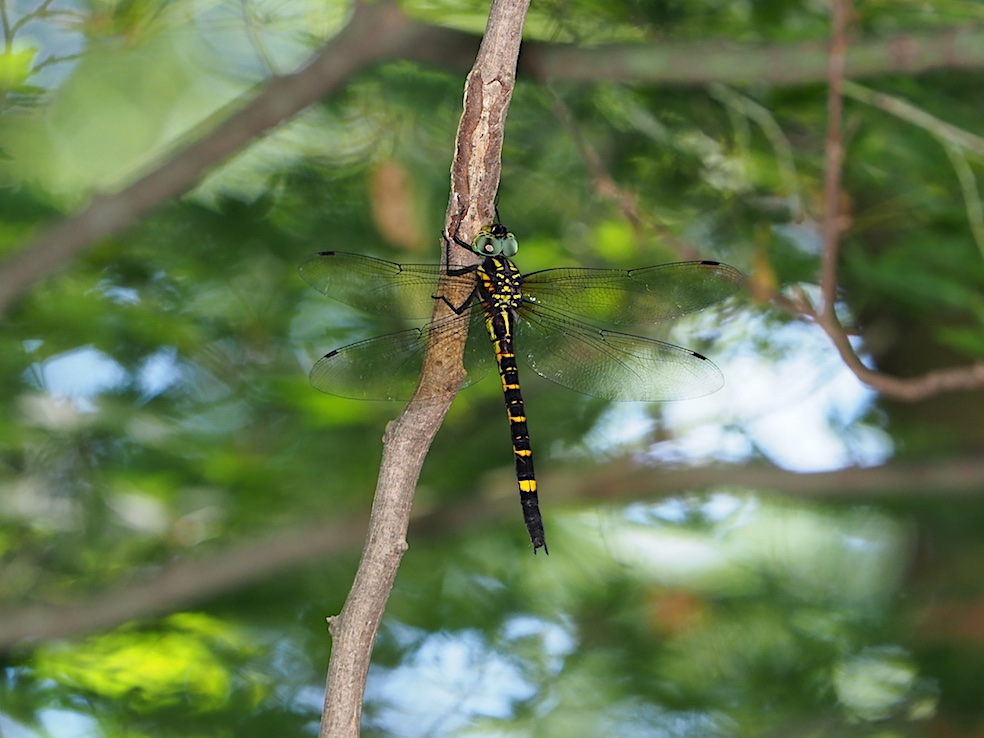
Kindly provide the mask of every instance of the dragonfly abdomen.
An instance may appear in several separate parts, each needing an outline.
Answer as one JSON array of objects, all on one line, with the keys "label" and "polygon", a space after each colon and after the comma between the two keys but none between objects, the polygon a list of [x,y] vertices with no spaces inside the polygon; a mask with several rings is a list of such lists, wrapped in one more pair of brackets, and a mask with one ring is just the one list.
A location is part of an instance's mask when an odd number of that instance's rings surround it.
[{"label": "dragonfly abdomen", "polygon": [[541,547],[548,553],[539,506],[532,453],[513,342],[512,315],[508,309],[487,313],[486,323],[493,345],[501,381],[510,428],[519,491],[525,523],[535,551]]}]

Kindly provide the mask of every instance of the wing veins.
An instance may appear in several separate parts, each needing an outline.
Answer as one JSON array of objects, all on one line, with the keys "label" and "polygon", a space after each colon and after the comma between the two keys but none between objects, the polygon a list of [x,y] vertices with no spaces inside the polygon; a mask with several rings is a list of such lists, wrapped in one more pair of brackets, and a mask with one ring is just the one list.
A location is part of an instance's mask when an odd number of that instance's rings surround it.
[{"label": "wing veins", "polygon": [[711,261],[693,261],[651,266],[628,270],[573,268],[548,269],[523,276],[523,295],[529,302],[548,306],[586,319],[618,324],[644,324],[661,322],[704,309],[736,293],[745,282],[741,272],[727,265]]},{"label": "wing veins", "polygon": [[[522,353],[533,370],[541,376],[581,393],[617,401],[658,401],[696,397],[714,392],[722,386],[723,378],[715,365],[697,352],[666,342],[600,328],[576,321],[539,305],[535,310],[521,309],[518,353]],[[522,342],[525,334],[529,344]]]},{"label": "wing veins", "polygon": [[[431,317],[443,268],[435,264],[401,264],[359,254],[327,251],[307,257],[297,268],[301,278],[313,288],[335,300],[372,314],[393,316],[411,319],[425,319]],[[453,289],[457,285],[463,291],[474,285],[474,274],[443,275],[447,285]]]},{"label": "wing veins", "polygon": [[310,373],[310,381],[314,387],[329,394],[359,400],[404,400],[409,398],[419,381],[424,353],[431,342],[449,339],[468,330],[464,358],[468,375],[461,387],[466,387],[480,380],[488,372],[492,351],[482,323],[482,310],[476,305],[460,315],[451,315],[418,328],[412,328],[369,338],[334,349],[316,362]]}]

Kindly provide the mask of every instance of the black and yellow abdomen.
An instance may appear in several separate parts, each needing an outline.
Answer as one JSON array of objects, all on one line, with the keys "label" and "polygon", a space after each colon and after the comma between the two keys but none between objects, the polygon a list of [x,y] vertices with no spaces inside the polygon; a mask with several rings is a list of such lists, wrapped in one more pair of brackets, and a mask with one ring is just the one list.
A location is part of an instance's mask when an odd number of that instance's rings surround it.
[{"label": "black and yellow abdomen", "polygon": [[485,323],[492,341],[502,386],[504,399],[509,421],[520,497],[526,526],[535,551],[541,547],[548,553],[539,506],[531,447],[514,348],[514,317],[522,302],[520,274],[512,262],[503,257],[488,257],[478,270],[478,290],[485,316]]}]

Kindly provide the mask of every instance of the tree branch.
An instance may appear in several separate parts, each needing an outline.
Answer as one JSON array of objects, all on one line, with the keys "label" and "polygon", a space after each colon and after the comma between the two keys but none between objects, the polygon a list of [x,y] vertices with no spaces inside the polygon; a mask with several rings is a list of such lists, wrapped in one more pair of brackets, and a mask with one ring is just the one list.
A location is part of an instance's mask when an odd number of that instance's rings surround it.
[{"label": "tree branch", "polygon": [[[358,736],[367,675],[374,640],[405,549],[412,497],[424,458],[464,376],[460,361],[465,342],[463,334],[458,342],[442,341],[429,347],[417,393],[401,416],[389,426],[384,438],[384,449],[367,539],[355,580],[341,613],[330,623],[333,641],[320,734],[321,738],[354,738]],[[463,109],[456,138],[446,225],[449,247],[445,257],[447,265],[462,266],[465,259],[475,256],[451,245],[451,238],[463,225],[466,233],[475,233],[478,225],[493,221],[495,195],[499,184],[505,118],[515,81],[516,66],[528,0],[493,0],[485,35],[474,65],[465,82]],[[450,316],[450,309],[444,301],[436,301],[435,318]]]},{"label": "tree branch", "polygon": [[[722,41],[697,43],[620,44],[588,48],[542,42],[530,42],[524,45],[519,74],[550,81],[605,82],[637,82],[702,85],[714,82],[723,84],[764,83],[778,86],[822,82],[828,78],[829,47],[823,43],[805,42],[781,45],[741,44]],[[976,69],[984,65],[984,30],[964,26],[926,33],[906,33],[854,43],[844,59],[845,75],[854,79],[893,72],[913,74],[944,68]]]},{"label": "tree branch", "polygon": [[308,561],[351,550],[361,541],[366,522],[361,519],[292,528],[265,538],[253,537],[248,542],[232,546],[201,559],[194,558],[165,565],[152,574],[145,572],[142,581],[128,582],[93,596],[87,600],[63,607],[36,606],[0,613],[0,648],[7,648],[28,641],[75,636],[110,628],[132,619],[149,617],[247,585]]},{"label": "tree branch", "polygon": [[[850,0],[832,0],[832,31],[828,86],[828,119],[822,231],[824,243],[822,258],[821,296],[822,304],[818,311],[803,303],[802,308],[830,337],[844,362],[858,378],[884,395],[903,401],[917,401],[944,391],[967,390],[984,387],[984,361],[969,366],[935,370],[918,377],[898,378],[870,369],[861,361],[836,315],[837,265],[842,227],[839,212],[841,172],[843,157],[843,144],[841,136],[842,91],[844,86],[845,60],[847,55],[846,22],[850,7]],[[904,111],[909,119],[926,125],[928,116],[916,117],[912,110],[901,106],[895,100],[894,111]],[[887,98],[870,95],[865,101],[885,105]],[[858,85],[849,85],[853,95],[862,95],[866,91]],[[956,140],[953,127],[947,127],[948,140]],[[967,145],[965,138],[959,138],[962,144]]]},{"label": "tree branch", "polygon": [[[101,239],[123,231],[164,202],[193,188],[204,174],[256,138],[328,94],[339,91],[356,72],[386,59],[401,58],[454,70],[467,68],[479,40],[470,34],[412,22],[390,2],[357,3],[351,22],[298,72],[274,78],[212,118],[192,142],[120,192],[95,197],[86,209],[47,228],[0,266],[0,314],[34,284]],[[541,79],[588,82],[598,80],[688,84],[764,82],[776,85],[816,82],[824,79],[828,52],[821,44],[805,43],[772,46],[731,44],[722,42],[628,45],[587,48],[538,42],[525,44],[519,72]],[[854,44],[845,59],[846,73],[853,78],[889,72],[915,73],[942,68],[978,68],[984,65],[984,31],[958,27],[925,34],[908,33]]]},{"label": "tree branch", "polygon": [[[0,613],[0,651],[38,640],[75,637],[110,628],[132,619],[152,617],[245,587],[305,564],[349,552],[362,540],[367,521],[362,515],[342,520],[293,527],[205,556],[169,563],[138,581],[125,582],[82,600],[58,606],[36,605]],[[979,497],[984,491],[984,460],[976,456],[934,464],[892,465],[807,474],[795,473],[762,464],[660,470],[656,475],[651,468],[625,459],[604,465],[569,467],[541,473],[543,484],[556,492],[556,501],[573,505],[602,502],[622,505],[634,501],[654,501],[669,496],[713,490],[722,487],[777,494],[785,497],[850,502],[873,500],[939,501]],[[410,530],[415,538],[444,535],[448,531],[488,530],[490,522],[515,516],[514,496],[495,493],[503,488],[500,477],[514,474],[511,466],[489,474],[469,500],[437,511],[413,514]]]},{"label": "tree branch", "polygon": [[210,169],[245,147],[251,141],[328,94],[339,91],[360,69],[385,59],[413,54],[416,49],[446,44],[453,50],[460,49],[463,34],[411,22],[391,1],[368,4],[357,3],[351,22],[299,72],[273,79],[232,104],[202,127],[209,132],[196,131],[192,142],[132,184],[115,194],[96,196],[86,209],[48,228],[0,266],[0,314],[35,281],[51,273],[101,239],[126,229],[164,202],[193,188]]},{"label": "tree branch", "polygon": [[835,311],[837,280],[837,265],[841,232],[839,205],[841,192],[841,174],[843,158],[843,143],[841,134],[842,94],[847,46],[846,20],[850,10],[850,0],[832,0],[832,24],[828,76],[828,112],[825,157],[824,209],[822,224],[823,245],[821,287],[822,298],[821,315],[825,321],[836,323]]},{"label": "tree branch", "polygon": [[984,385],[984,362],[978,362],[965,366],[932,370],[920,376],[907,378],[895,377],[867,367],[857,355],[847,334],[836,320],[827,318],[806,306],[803,313],[815,319],[817,323],[829,336],[846,366],[863,382],[883,395],[900,401],[913,402],[946,392],[981,389]]}]

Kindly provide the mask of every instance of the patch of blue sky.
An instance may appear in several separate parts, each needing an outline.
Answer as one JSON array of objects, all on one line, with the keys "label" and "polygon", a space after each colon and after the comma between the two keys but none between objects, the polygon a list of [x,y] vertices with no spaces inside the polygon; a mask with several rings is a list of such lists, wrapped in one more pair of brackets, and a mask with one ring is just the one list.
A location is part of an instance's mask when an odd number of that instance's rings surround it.
[{"label": "patch of blue sky", "polygon": [[509,642],[538,638],[541,647],[541,651],[547,662],[547,667],[557,672],[561,671],[565,659],[577,650],[578,642],[573,633],[573,627],[570,622],[562,622],[550,621],[527,615],[520,615],[506,619],[501,630],[503,638]]},{"label": "patch of blue sky", "polygon": [[[100,394],[120,389],[132,381],[130,372],[108,354],[91,346],[84,346],[48,359],[31,367],[29,381],[55,398],[71,400],[78,409],[85,412],[95,411],[93,402]],[[141,392],[141,399],[145,401],[164,392],[182,378],[183,369],[174,347],[164,347],[148,357],[137,371],[135,381]]]},{"label": "patch of blue sky", "polygon": [[173,347],[163,347],[145,360],[138,373],[137,382],[141,391],[142,398],[146,400],[162,394],[180,379],[182,375],[182,367],[178,357],[177,350]]},{"label": "patch of blue sky", "polygon": [[107,279],[100,282],[99,287],[103,295],[112,301],[118,304],[136,304],[141,301],[140,294],[138,290],[132,288],[115,285]]},{"label": "patch of blue sky", "polygon": [[717,523],[734,518],[742,509],[756,508],[755,499],[721,492],[707,496],[693,497],[684,496],[667,498],[653,503],[644,502],[629,504],[624,511],[625,520],[646,525],[656,523],[679,525],[697,517],[709,523]]},{"label": "patch of blue sky", "polygon": [[[41,722],[44,730],[38,735],[47,736],[57,736],[61,738],[96,738],[105,734],[96,720],[84,714],[68,710],[50,709],[40,713]],[[5,731],[4,736],[8,736]]]},{"label": "patch of blue sky", "polygon": [[92,401],[99,394],[116,389],[128,380],[128,372],[117,362],[104,352],[91,346],[84,346],[48,359],[41,364],[32,366],[31,371],[41,388],[53,397],[72,400],[78,409],[87,412],[96,411]]},{"label": "patch of blue sky", "polygon": [[558,450],[558,455],[581,456],[640,454],[647,460],[662,464],[744,463],[760,455],[782,468],[805,473],[855,466],[873,466],[884,462],[894,451],[890,437],[871,420],[876,395],[846,367],[827,336],[814,325],[772,313],[743,312],[736,317],[712,309],[683,319],[668,338],[679,345],[696,347],[717,363],[725,378],[725,387],[713,394],[692,400],[663,403],[655,407],[645,403],[612,403],[580,446]]},{"label": "patch of blue sky", "polygon": [[[853,466],[873,466],[884,462],[894,452],[890,437],[868,419],[877,394],[860,381],[845,365],[827,337],[817,327],[799,322],[775,323],[762,321],[758,325],[735,327],[745,335],[745,340],[722,339],[728,350],[714,357],[726,376],[725,388],[713,395],[686,402],[668,403],[663,407],[662,419],[674,433],[674,440],[651,446],[648,457],[658,461],[688,459],[691,463],[715,461],[743,461],[757,452],[781,468],[802,472],[818,472]],[[755,346],[763,342],[747,340],[749,333],[763,335],[767,332],[771,356],[764,356]]]},{"label": "patch of blue sky", "polygon": [[537,689],[525,677],[516,660],[494,650],[478,631],[460,631],[453,633],[436,633],[423,636],[413,654],[398,666],[391,668],[372,666],[365,696],[375,705],[367,724],[387,735],[402,738],[422,738],[435,735],[453,735],[476,718],[506,718],[512,715],[515,702],[530,698]]},{"label": "patch of blue sky", "polygon": [[[723,593],[748,593],[766,582],[781,583],[786,590],[807,601],[833,603],[846,608],[877,609],[886,605],[894,594],[911,556],[912,536],[908,526],[867,509],[832,512],[821,507],[758,497],[720,494],[720,511],[694,498],[663,501],[649,506],[638,504],[630,506],[630,515],[623,519],[609,518],[604,532],[585,524],[580,532],[581,546],[590,546],[591,531],[622,566],[632,567],[639,577],[670,586],[682,586],[690,590]],[[709,525],[681,526],[693,513],[708,510],[721,517],[704,519]]]},{"label": "patch of blue sky", "polygon": [[676,711],[668,710],[637,700],[621,700],[611,707],[601,718],[600,735],[628,738],[712,738],[735,735],[736,730],[732,720],[722,715],[695,710],[687,711]]},{"label": "patch of blue sky", "polygon": [[2,712],[0,712],[0,734],[6,738],[40,738],[38,733]]}]

